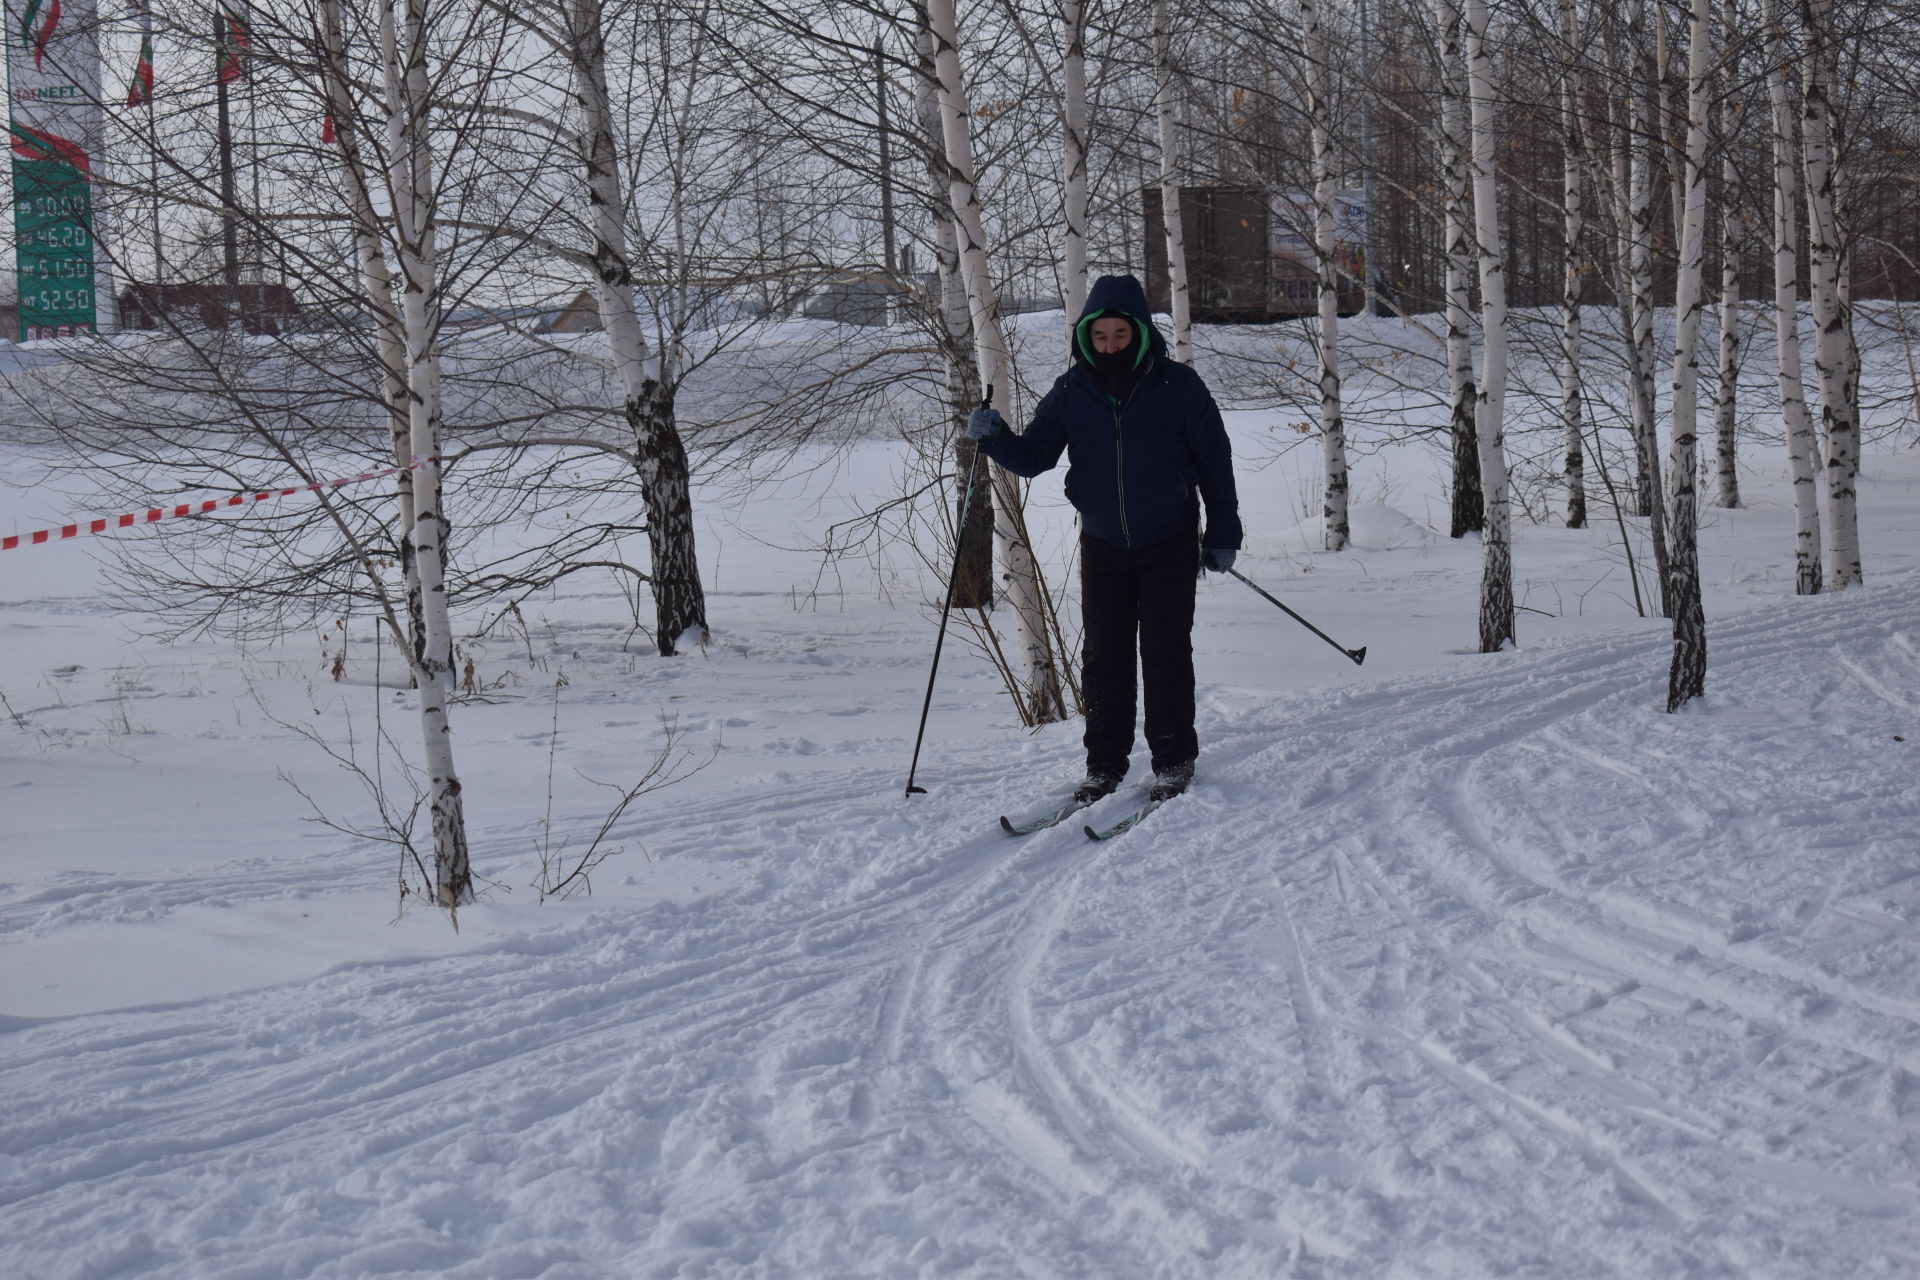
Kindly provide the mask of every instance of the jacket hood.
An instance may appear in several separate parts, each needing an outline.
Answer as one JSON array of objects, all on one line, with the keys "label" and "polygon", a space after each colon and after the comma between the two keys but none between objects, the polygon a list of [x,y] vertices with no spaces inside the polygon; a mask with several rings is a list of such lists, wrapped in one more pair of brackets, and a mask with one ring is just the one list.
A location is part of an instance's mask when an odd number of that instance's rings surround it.
[{"label": "jacket hood", "polygon": [[1149,355],[1157,355],[1165,344],[1150,322],[1151,310],[1143,285],[1131,274],[1101,276],[1090,286],[1086,303],[1073,331],[1073,358],[1090,366],[1095,364],[1089,328],[1094,320],[1108,314],[1122,315],[1134,323],[1138,345],[1135,363],[1136,368],[1145,363]]}]

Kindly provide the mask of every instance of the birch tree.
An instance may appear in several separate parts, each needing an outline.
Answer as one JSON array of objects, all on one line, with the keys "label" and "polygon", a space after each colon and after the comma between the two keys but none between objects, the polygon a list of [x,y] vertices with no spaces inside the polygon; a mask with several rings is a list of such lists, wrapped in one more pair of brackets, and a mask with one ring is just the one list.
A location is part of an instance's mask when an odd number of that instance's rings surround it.
[{"label": "birch tree", "polygon": [[1741,351],[1740,305],[1742,252],[1745,246],[1744,211],[1739,205],[1740,183],[1734,148],[1742,110],[1732,52],[1738,47],[1739,0],[1724,0],[1721,20],[1728,57],[1722,76],[1720,141],[1723,147],[1720,222],[1719,350],[1714,415],[1716,484],[1714,506],[1733,509],[1741,506],[1737,465],[1737,409]]},{"label": "birch tree", "polygon": [[1331,552],[1344,549],[1349,541],[1348,478],[1339,366],[1338,289],[1334,212],[1337,178],[1332,131],[1327,38],[1316,0],[1300,0],[1303,52],[1305,61],[1308,116],[1313,156],[1315,220],[1314,239],[1317,274],[1318,327],[1316,332],[1320,429],[1324,470],[1324,547]]},{"label": "birch tree", "polygon": [[[926,8],[935,50],[939,108],[949,180],[948,187],[959,243],[959,258],[969,306],[978,374],[983,387],[1004,393],[1009,381],[1007,350],[987,255],[983,216],[974,176],[969,107],[959,55],[960,40],[954,0],[929,0]],[[1020,490],[1017,478],[995,464],[996,540],[1001,575],[1015,619],[1025,686],[1018,692],[1022,718],[1031,725],[1060,721],[1067,715],[1038,567],[1019,514]]]},{"label": "birch tree", "polygon": [[967,477],[976,475],[977,443],[963,431],[970,409],[981,400],[966,288],[961,275],[958,240],[939,107],[934,39],[922,6],[915,30],[917,69],[915,102],[923,137],[921,150],[926,162],[926,207],[936,268],[932,303],[934,327],[944,376],[949,437],[953,442],[956,551],[957,562],[953,586],[956,607],[983,609],[991,607],[995,517],[994,485],[977,483],[970,494],[966,492]]},{"label": "birch tree", "polygon": [[1834,146],[1835,219],[1840,248],[1837,281],[1838,312],[1843,320],[1845,369],[1842,386],[1848,397],[1847,418],[1854,428],[1848,480],[1857,482],[1861,461],[1861,444],[1865,428],[1861,413],[1860,384],[1862,361],[1855,328],[1854,287],[1854,263],[1856,239],[1849,198],[1850,186],[1846,176],[1846,149],[1836,135]]},{"label": "birch tree", "polygon": [[1827,516],[1826,545],[1829,562],[1825,577],[1828,590],[1839,590],[1862,580],[1855,493],[1859,443],[1853,389],[1849,386],[1848,319],[1840,282],[1842,238],[1838,219],[1836,169],[1829,88],[1832,0],[1802,0],[1801,11],[1806,44],[1803,54],[1802,136],[1809,212],[1810,273],[1816,331],[1815,360],[1821,393],[1822,421],[1826,443]]},{"label": "birch tree", "polygon": [[1672,390],[1672,422],[1668,474],[1671,532],[1669,542],[1668,593],[1674,636],[1667,709],[1672,712],[1704,693],[1707,660],[1705,624],[1699,574],[1697,534],[1697,417],[1698,357],[1705,261],[1706,169],[1711,87],[1711,53],[1714,0],[1690,0],[1687,117],[1679,272],[1676,281],[1676,344]]},{"label": "birch tree", "polygon": [[1193,362],[1190,298],[1180,194],[1180,137],[1175,112],[1169,7],[1167,0],[1152,0],[1152,38],[1156,89],[1154,103],[1158,127],[1162,218],[1167,245],[1170,298],[1175,360],[1190,366]]},{"label": "birch tree", "polygon": [[[1667,194],[1671,204],[1671,225],[1675,239],[1673,250],[1677,259],[1679,234],[1684,221],[1685,179],[1685,127],[1674,107],[1674,76],[1669,35],[1669,16],[1667,0],[1654,0],[1652,7],[1654,27],[1652,94],[1653,129],[1651,141],[1665,173]],[[1679,0],[1683,8],[1691,0]]]},{"label": "birch tree", "polygon": [[1449,386],[1449,416],[1452,451],[1451,537],[1458,538],[1485,529],[1485,508],[1475,418],[1477,404],[1470,325],[1472,281],[1475,265],[1470,236],[1471,201],[1470,134],[1459,0],[1434,0],[1435,21],[1439,31],[1441,111],[1437,133],[1443,184],[1441,215],[1445,286],[1446,358]]},{"label": "birch tree", "polygon": [[[405,342],[411,456],[424,460],[440,455],[439,355],[435,345],[440,299],[437,277],[434,172],[430,140],[430,109],[428,0],[398,0],[405,9],[396,13],[396,0],[381,0],[382,58],[389,111],[388,186],[402,290],[400,311]],[[415,472],[412,546],[421,585],[424,651],[417,660],[418,694],[429,779],[428,801],[434,844],[434,891],[437,903],[451,910],[471,900],[473,890],[466,836],[461,784],[455,768],[446,702],[453,685],[452,632],[446,586],[444,552],[447,529],[438,464],[428,463]]]},{"label": "birch tree", "polygon": [[[1646,432],[1641,369],[1645,357],[1640,320],[1651,286],[1642,282],[1642,269],[1651,262],[1637,251],[1642,219],[1639,206],[1647,191],[1639,158],[1646,128],[1643,92],[1639,85],[1642,0],[1630,0],[1622,24],[1609,48],[1610,76],[1617,89],[1610,102],[1613,144],[1611,162],[1615,236],[1616,292],[1626,333],[1626,376],[1630,426],[1635,464],[1632,515],[1649,516],[1652,504],[1645,446]],[[1623,17],[1615,10],[1613,21]]]},{"label": "birch tree", "polygon": [[[704,590],[696,558],[689,466],[676,423],[672,362],[675,343],[663,340],[656,362],[650,360],[635,301],[634,278],[627,238],[627,207],[619,169],[620,146],[606,69],[606,41],[601,0],[566,0],[566,49],[580,121],[579,149],[590,212],[591,260],[596,279],[600,314],[624,397],[625,421],[634,438],[634,456],[645,505],[651,564],[650,584],[655,603],[655,645],[661,657],[674,656],[685,636],[706,637]],[[669,71],[664,53],[660,73]],[[688,79],[699,73],[697,60]]]},{"label": "birch tree", "polygon": [[339,165],[350,202],[351,237],[369,315],[375,328],[389,438],[396,472],[396,501],[399,526],[404,532],[398,540],[409,628],[408,645],[417,663],[426,653],[423,595],[411,533],[417,521],[407,368],[408,356],[405,331],[392,289],[392,274],[382,238],[382,224],[374,202],[374,186],[361,142],[358,115],[352,97],[345,33],[338,0],[322,0],[318,9],[321,83]]},{"label": "birch tree", "polygon": [[1628,83],[1631,125],[1622,142],[1627,150],[1627,266],[1630,331],[1628,341],[1631,422],[1636,463],[1637,514],[1648,517],[1649,536],[1660,590],[1660,615],[1671,616],[1668,585],[1665,505],[1661,491],[1655,391],[1656,353],[1653,330],[1653,266],[1654,212],[1652,170],[1654,149],[1658,146],[1657,107],[1662,97],[1660,57],[1646,45],[1644,0],[1632,0],[1628,12],[1629,58],[1639,67],[1638,79]]},{"label": "birch tree", "polygon": [[1088,128],[1085,42],[1087,23],[1087,0],[1062,0],[1061,13],[1064,42],[1061,115],[1062,123],[1063,210],[1062,295],[1066,322],[1070,329],[1083,311],[1088,287]]},{"label": "birch tree", "polygon": [[1817,481],[1819,445],[1806,401],[1798,320],[1798,228],[1801,201],[1784,0],[1772,0],[1768,14],[1768,90],[1772,126],[1774,313],[1777,375],[1795,517],[1795,592],[1802,595],[1819,594],[1823,583],[1821,516]]},{"label": "birch tree", "polygon": [[1487,50],[1488,0],[1465,0],[1464,16],[1470,119],[1472,189],[1482,302],[1483,366],[1477,402],[1476,429],[1485,499],[1486,528],[1483,538],[1483,569],[1478,633],[1482,652],[1496,652],[1515,640],[1508,483],[1504,444],[1504,417],[1508,364],[1506,280],[1497,198],[1492,61]]},{"label": "birch tree", "polygon": [[1561,90],[1564,157],[1562,179],[1564,230],[1560,384],[1562,422],[1565,442],[1562,470],[1567,498],[1567,528],[1583,528],[1587,520],[1582,422],[1581,305],[1585,268],[1582,241],[1584,227],[1583,184],[1586,161],[1579,74],[1580,36],[1576,0],[1560,0],[1559,17],[1564,63]]}]

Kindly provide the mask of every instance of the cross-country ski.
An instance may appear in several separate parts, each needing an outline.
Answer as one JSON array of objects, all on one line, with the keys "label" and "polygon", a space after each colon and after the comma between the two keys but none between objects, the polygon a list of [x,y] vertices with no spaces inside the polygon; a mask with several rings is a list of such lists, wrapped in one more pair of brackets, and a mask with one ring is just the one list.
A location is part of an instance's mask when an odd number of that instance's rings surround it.
[{"label": "cross-country ski", "polygon": [[1001,827],[1007,834],[1017,836],[1030,834],[1058,824],[1089,806],[1090,802],[1070,800],[1066,804],[1043,813],[1035,817],[1017,822],[1003,815],[999,819]]},{"label": "cross-country ski", "polygon": [[1162,805],[1165,801],[1150,800],[1111,825],[1097,828],[1091,825],[1084,826],[1084,831],[1089,840],[1097,841],[1106,841],[1131,830]]}]

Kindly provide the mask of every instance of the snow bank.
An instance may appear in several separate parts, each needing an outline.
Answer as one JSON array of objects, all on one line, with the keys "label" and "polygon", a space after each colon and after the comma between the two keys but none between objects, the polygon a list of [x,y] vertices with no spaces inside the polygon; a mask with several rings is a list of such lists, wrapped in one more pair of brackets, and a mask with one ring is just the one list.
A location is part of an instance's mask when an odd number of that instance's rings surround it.
[{"label": "snow bank", "polygon": [[[1078,725],[1025,732],[962,629],[948,637],[915,798],[901,796],[940,600],[938,569],[886,539],[823,569],[807,551],[823,526],[893,492],[899,445],[835,445],[813,483],[696,493],[713,637],[670,661],[652,656],[617,583],[581,576],[527,601],[513,633],[463,639],[481,691],[453,709],[477,871],[490,885],[455,936],[431,910],[395,915],[396,850],[325,826],[275,775],[285,771],[337,822],[372,826],[368,797],[289,726],[360,746],[415,728],[365,618],[275,646],[131,643],[80,542],[21,551],[0,565],[0,798],[0,1277],[836,1277],[1367,1278],[1900,1276],[1920,1260],[1920,791],[1920,451],[1873,453],[1861,481],[1869,585],[1833,597],[1791,597],[1791,510],[1777,457],[1749,450],[1745,510],[1702,512],[1710,694],[1682,716],[1662,714],[1667,624],[1635,612],[1618,526],[1516,528],[1517,650],[1472,654],[1480,547],[1431,535],[1445,440],[1360,459],[1393,505],[1355,506],[1357,553],[1320,553],[1312,522],[1288,530],[1311,457],[1242,468],[1250,574],[1369,660],[1359,669],[1235,582],[1209,576],[1199,598],[1201,772],[1192,791],[1107,846],[1068,827],[1009,841],[994,820],[1046,806],[1079,772]],[[590,898],[535,904],[541,850],[590,842],[618,785],[671,744],[696,771],[616,822]],[[1045,477],[1029,513],[1055,568],[1066,564],[1073,522]],[[0,517],[33,529],[64,515],[47,488],[0,492]],[[1114,817],[1138,797],[1145,760],[1091,819]],[[1237,447],[1258,442],[1262,415],[1233,412]]]},{"label": "snow bank", "polygon": [[[1408,515],[1389,506],[1377,503],[1352,503],[1348,513],[1350,547],[1366,550],[1395,550],[1429,545],[1440,536]],[[1275,544],[1292,550],[1310,551],[1324,549],[1326,524],[1324,516],[1314,516],[1275,535]]]}]

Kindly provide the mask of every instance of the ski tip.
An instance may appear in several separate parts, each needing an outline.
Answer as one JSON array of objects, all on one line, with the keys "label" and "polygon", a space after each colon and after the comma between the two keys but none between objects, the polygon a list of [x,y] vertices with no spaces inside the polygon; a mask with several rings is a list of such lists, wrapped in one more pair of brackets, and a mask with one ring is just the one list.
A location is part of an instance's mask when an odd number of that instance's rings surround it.
[{"label": "ski tip", "polygon": [[924,795],[928,793],[926,789],[921,787],[909,785],[906,789],[905,794],[908,797],[918,794]]},{"label": "ski tip", "polygon": [[1002,815],[999,819],[1001,825],[1004,831],[1010,835],[1015,835],[1019,834],[1018,830],[1008,817]]},{"label": "ski tip", "polygon": [[1103,838],[1100,832],[1090,825],[1082,827],[1086,835],[1089,840],[1098,841]]},{"label": "ski tip", "polygon": [[1364,645],[1356,650],[1349,651],[1349,655],[1357,666],[1362,664],[1366,655],[1367,650]]}]

